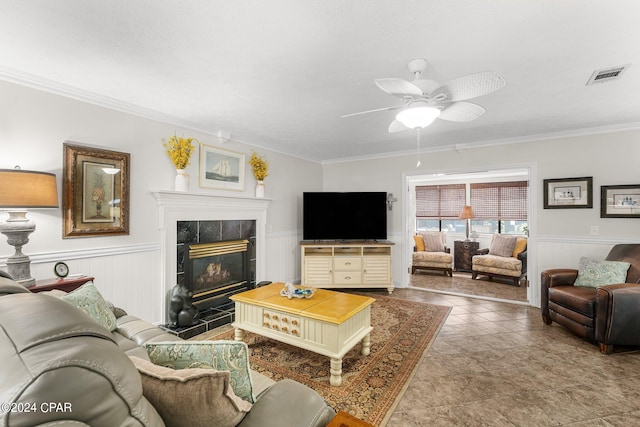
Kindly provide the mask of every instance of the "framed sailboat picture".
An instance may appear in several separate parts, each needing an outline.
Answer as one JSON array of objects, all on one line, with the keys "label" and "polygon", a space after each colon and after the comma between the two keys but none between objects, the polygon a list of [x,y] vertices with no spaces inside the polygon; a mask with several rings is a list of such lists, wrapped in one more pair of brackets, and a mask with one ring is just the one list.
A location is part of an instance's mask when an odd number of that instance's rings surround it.
[{"label": "framed sailboat picture", "polygon": [[204,144],[200,144],[200,162],[199,183],[200,187],[207,188],[242,191],[244,190],[244,175],[245,163],[244,154],[226,150]]}]

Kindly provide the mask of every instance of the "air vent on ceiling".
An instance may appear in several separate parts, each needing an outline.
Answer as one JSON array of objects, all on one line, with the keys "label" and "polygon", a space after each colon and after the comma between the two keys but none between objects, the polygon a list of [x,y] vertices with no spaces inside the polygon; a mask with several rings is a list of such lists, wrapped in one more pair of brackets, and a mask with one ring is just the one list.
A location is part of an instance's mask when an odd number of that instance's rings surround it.
[{"label": "air vent on ceiling", "polygon": [[594,71],[586,85],[590,85],[596,83],[600,83],[607,82],[618,79],[622,74],[630,65],[630,64],[620,66],[606,69],[598,70]]}]

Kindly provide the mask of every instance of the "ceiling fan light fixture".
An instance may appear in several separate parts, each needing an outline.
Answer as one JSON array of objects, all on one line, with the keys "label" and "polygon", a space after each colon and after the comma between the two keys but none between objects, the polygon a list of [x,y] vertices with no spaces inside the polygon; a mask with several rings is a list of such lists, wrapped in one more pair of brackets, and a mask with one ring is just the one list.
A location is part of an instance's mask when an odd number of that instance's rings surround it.
[{"label": "ceiling fan light fixture", "polygon": [[396,115],[396,119],[405,126],[412,129],[428,127],[440,114],[441,110],[435,107],[427,106],[421,106],[417,107],[412,107],[402,110]]}]

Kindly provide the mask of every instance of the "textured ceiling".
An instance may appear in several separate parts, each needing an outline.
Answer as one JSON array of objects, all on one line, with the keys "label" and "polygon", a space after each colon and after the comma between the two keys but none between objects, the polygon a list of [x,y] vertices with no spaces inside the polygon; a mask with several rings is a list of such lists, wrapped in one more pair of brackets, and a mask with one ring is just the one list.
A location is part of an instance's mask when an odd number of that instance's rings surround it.
[{"label": "textured ceiling", "polygon": [[[224,1],[202,0],[94,0],[3,0],[0,20],[0,79],[43,87],[148,114],[174,118],[173,122],[215,135],[222,130],[235,140],[316,161],[366,157],[415,150],[415,135],[410,131],[390,135],[386,130],[395,113],[388,111],[346,118],[340,115],[401,104],[400,100],[377,89],[373,79],[384,77],[412,78],[406,67],[409,59],[426,57],[430,64],[424,76],[440,83],[486,69],[500,72],[509,83],[505,88],[474,100],[488,111],[472,123],[437,121],[422,132],[422,145],[427,151],[460,145],[518,140],[640,127],[640,7],[638,0],[521,0],[447,1],[317,0]],[[617,81],[585,86],[593,70],[632,64]]]}]

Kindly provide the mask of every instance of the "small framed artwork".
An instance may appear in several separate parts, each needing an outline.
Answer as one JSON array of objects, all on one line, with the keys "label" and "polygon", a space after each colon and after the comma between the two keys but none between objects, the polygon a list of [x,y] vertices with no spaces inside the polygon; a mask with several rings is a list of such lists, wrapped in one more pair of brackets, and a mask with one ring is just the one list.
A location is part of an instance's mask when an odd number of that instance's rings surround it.
[{"label": "small framed artwork", "polygon": [[64,142],[63,193],[63,238],[86,237],[112,235],[129,235],[129,174],[130,154],[78,145]]},{"label": "small framed artwork", "polygon": [[544,179],[544,209],[593,208],[593,177],[579,177],[581,178]]},{"label": "small framed artwork", "polygon": [[636,185],[627,185],[601,186],[601,218],[640,218],[640,184]]},{"label": "small framed artwork", "polygon": [[200,144],[200,162],[199,181],[200,187],[207,188],[242,191],[244,190],[244,181],[245,159],[244,154],[226,150],[220,149],[216,147]]}]

